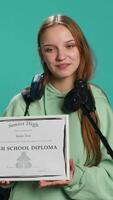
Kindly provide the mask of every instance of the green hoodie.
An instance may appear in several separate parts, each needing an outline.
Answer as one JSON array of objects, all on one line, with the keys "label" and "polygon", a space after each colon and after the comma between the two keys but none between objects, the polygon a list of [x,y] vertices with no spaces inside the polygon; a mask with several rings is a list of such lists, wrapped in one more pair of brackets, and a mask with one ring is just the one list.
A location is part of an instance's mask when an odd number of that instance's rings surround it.
[{"label": "green hoodie", "polygon": [[[74,160],[75,164],[75,171],[73,179],[69,185],[63,186],[54,186],[43,188],[38,188],[38,181],[32,182],[16,182],[12,187],[11,195],[10,196],[10,200],[70,200],[113,200],[113,161],[106,151],[105,147],[101,143],[102,159],[98,166],[88,167],[84,165],[86,158],[86,154],[84,148],[81,132],[81,128],[79,119],[77,114],[78,113],[74,112],[69,115],[69,130],[70,152],[70,158]],[[66,94],[59,91],[50,84],[48,84],[45,89],[44,95],[41,99],[30,104],[29,111],[29,116],[44,115],[50,115],[63,114],[62,109],[64,98]],[[111,147],[113,148],[113,113],[110,106],[108,101],[104,93],[98,88],[91,84],[91,88],[94,96],[95,97],[96,107],[100,122],[100,127],[102,132],[109,142]],[[26,105],[20,93],[12,99],[7,108],[5,112],[4,116],[24,116],[25,107]]]}]

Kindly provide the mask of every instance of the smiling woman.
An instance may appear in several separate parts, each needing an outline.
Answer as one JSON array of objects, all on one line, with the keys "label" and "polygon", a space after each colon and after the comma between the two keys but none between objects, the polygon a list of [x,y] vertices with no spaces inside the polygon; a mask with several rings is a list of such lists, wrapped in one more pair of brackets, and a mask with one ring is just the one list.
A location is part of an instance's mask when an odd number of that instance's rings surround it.
[{"label": "smiling woman", "polygon": [[[104,134],[113,149],[113,132],[113,113],[107,98],[102,90],[96,86],[92,85],[90,81],[94,67],[93,65],[92,52],[85,37],[80,28],[74,20],[67,16],[59,15],[55,15],[47,18],[43,23],[38,33],[37,40],[38,49],[44,71],[45,74],[37,77],[42,77],[35,82],[35,87],[29,86],[31,87],[25,89],[25,95],[21,94],[16,95],[11,101],[5,111],[3,116],[23,116],[24,114],[32,116],[41,115],[53,115],[62,114],[60,115],[69,114],[69,133],[70,163],[69,161],[70,169],[70,180],[41,180],[37,183],[36,181],[30,182],[24,181],[14,183],[11,191],[10,200],[15,200],[19,199],[24,200],[74,200],[78,199],[81,200],[105,200],[109,200],[113,198],[113,161],[109,155],[108,155],[104,146],[95,132],[92,126],[89,122],[85,114],[79,105],[77,110],[75,106],[76,102],[76,96],[81,98],[78,92],[77,81],[81,80],[86,83],[87,88],[93,100],[96,109],[89,111],[96,124]],[[73,103],[73,110],[67,113],[63,110],[64,102],[68,94],[72,100],[68,102],[69,106]],[[8,181],[1,181],[2,186],[11,186]],[[26,105],[23,97],[26,97],[28,101],[27,108]],[[35,98],[31,95],[35,93]],[[87,95],[82,100],[89,97]],[[84,88],[81,89],[84,93]],[[30,105],[31,99],[32,103]],[[89,103],[91,103],[88,99]]]},{"label": "smiling woman", "polygon": [[[56,25],[52,27],[51,27],[43,32],[43,33],[40,38],[41,42],[40,50],[43,57],[43,61],[46,63],[48,68],[52,75],[51,80],[53,85],[58,89],[59,89],[59,78],[62,82],[62,85],[65,91],[65,89],[66,89],[68,90],[72,88],[74,80],[75,80],[75,74],[78,67],[80,63],[80,56],[79,51],[76,45],[76,42],[70,31],[64,26],[62,25]],[[69,87],[66,88],[66,87],[67,86]],[[56,36],[57,34],[57,38]]]}]

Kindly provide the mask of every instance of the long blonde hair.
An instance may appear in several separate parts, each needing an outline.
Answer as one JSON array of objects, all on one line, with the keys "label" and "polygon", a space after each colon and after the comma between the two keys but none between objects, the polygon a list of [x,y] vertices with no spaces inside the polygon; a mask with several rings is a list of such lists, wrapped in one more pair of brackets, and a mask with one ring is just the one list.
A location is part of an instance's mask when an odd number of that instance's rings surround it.
[{"label": "long blonde hair", "polygon": [[[47,66],[46,63],[43,62],[43,58],[40,47],[41,37],[45,30],[51,27],[59,24],[65,26],[71,33],[75,39],[76,40],[76,44],[78,48],[80,55],[80,63],[78,68],[76,72],[76,76],[75,79],[82,79],[86,81],[88,81],[90,80],[93,73],[94,68],[92,54],[91,50],[85,37],[83,33],[78,25],[74,20],[67,16],[61,15],[54,15],[56,16],[51,16],[46,19],[40,28],[39,33],[38,31],[37,41],[38,45],[39,53],[41,59],[45,74],[45,82],[49,80],[50,75],[50,71],[49,71]],[[86,161],[85,165],[89,165],[90,166],[94,165],[98,165],[101,159],[100,142],[99,138],[98,137],[94,132],[94,130],[92,126],[89,122],[87,118],[81,111],[82,110],[78,110],[78,115],[80,120],[82,133],[83,140],[85,149],[86,149],[87,155]],[[98,125],[98,117],[96,113],[94,112],[90,114],[92,115],[92,116],[97,125]]]}]

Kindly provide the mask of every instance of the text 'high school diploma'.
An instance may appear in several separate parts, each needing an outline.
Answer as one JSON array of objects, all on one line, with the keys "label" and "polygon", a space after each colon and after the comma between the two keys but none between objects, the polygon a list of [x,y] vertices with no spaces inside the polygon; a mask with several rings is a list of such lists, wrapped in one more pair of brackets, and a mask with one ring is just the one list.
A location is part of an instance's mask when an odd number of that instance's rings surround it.
[{"label": "text 'high school diploma'", "polygon": [[0,118],[0,180],[52,180],[69,179],[69,150],[68,127],[68,115],[56,115],[52,116],[24,117],[11,117],[5,118],[7,117]]}]

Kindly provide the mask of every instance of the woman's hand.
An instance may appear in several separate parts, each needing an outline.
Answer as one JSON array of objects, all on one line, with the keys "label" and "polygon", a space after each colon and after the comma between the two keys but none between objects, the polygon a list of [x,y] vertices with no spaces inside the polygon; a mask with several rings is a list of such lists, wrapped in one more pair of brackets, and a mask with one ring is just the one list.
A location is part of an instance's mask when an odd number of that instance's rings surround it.
[{"label": "woman's hand", "polygon": [[54,186],[59,185],[57,186],[68,185],[70,183],[73,177],[75,169],[74,168],[74,161],[72,160],[70,160],[69,164],[70,162],[70,180],[43,180],[39,181],[39,187],[41,188],[49,186]]},{"label": "woman's hand", "polygon": [[8,185],[12,183],[12,181],[6,181],[2,180],[4,181],[0,181],[0,186],[4,186]]}]

